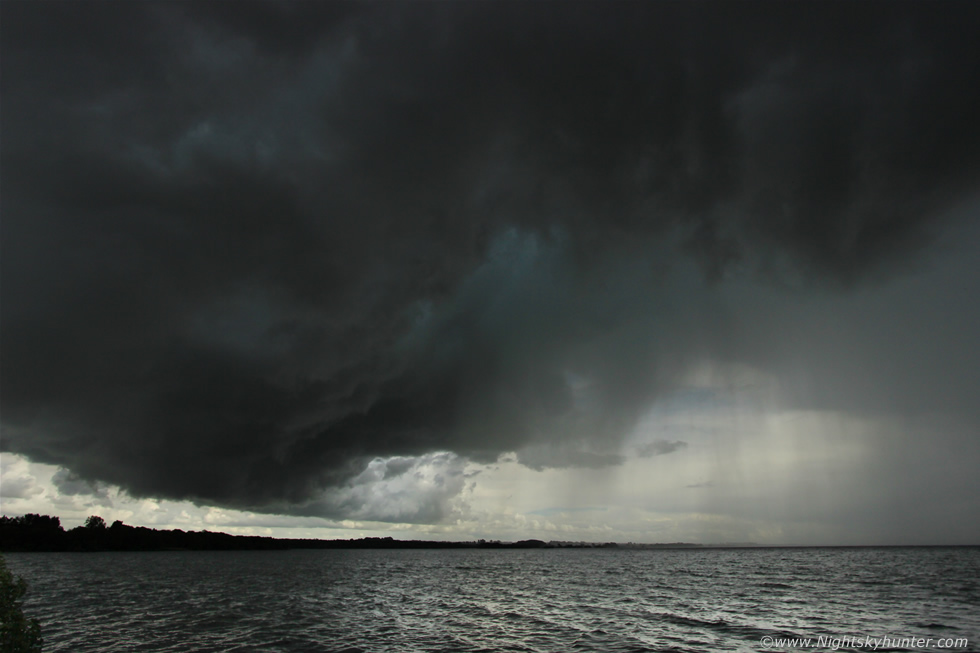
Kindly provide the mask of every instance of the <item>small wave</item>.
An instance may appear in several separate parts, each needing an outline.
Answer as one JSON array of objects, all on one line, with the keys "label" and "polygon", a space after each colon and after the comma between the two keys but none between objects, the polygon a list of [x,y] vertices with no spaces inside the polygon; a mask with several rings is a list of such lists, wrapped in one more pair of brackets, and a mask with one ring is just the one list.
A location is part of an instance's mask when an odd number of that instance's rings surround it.
[{"label": "small wave", "polygon": [[689,628],[706,629],[723,634],[756,640],[765,635],[790,638],[800,636],[788,630],[773,630],[745,624],[734,623],[723,619],[711,620],[705,620],[692,617],[668,613],[660,613],[659,617],[666,622]]}]

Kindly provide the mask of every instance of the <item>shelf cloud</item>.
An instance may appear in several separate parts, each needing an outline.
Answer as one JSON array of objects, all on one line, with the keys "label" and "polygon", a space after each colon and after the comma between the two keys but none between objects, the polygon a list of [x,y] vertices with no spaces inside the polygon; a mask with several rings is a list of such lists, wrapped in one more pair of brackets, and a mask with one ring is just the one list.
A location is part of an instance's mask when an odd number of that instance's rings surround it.
[{"label": "shelf cloud", "polygon": [[[108,482],[132,494],[270,512],[432,523],[452,514],[467,483],[463,461],[490,463],[509,452],[531,468],[620,465],[625,438],[659,397],[678,387],[698,362],[750,366],[780,379],[780,405],[868,414],[940,414],[976,429],[980,311],[976,308],[980,153],[980,85],[976,85],[980,7],[973,3],[422,3],[5,3],[2,24],[2,328],[2,449],[71,470],[59,479],[74,492]],[[642,444],[631,456],[663,456],[686,447],[682,436]]]}]

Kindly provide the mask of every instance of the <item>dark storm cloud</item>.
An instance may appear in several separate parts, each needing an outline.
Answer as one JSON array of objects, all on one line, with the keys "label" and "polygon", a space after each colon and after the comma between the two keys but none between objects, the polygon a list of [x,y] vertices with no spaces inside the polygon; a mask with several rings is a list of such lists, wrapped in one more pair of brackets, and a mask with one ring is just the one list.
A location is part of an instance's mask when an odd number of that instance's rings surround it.
[{"label": "dark storm cloud", "polygon": [[97,484],[86,480],[80,477],[69,470],[61,468],[52,475],[52,483],[55,487],[60,495],[65,496],[90,496],[99,500],[103,505],[112,506],[112,501],[105,488],[101,487]]},{"label": "dark storm cloud", "polygon": [[682,449],[688,446],[686,442],[682,441],[654,440],[635,447],[637,455],[643,458],[669,454]]},{"label": "dark storm cloud", "polygon": [[[612,449],[645,408],[698,357],[743,358],[778,369],[781,360],[759,337],[741,337],[717,284],[732,276],[791,287],[848,288],[898,272],[949,225],[938,218],[976,189],[980,159],[977,10],[972,3],[485,3],[409,4],[25,2],[2,5],[2,376],[3,448],[144,494],[264,510],[357,514],[358,477],[375,457],[416,456],[447,450],[481,461],[510,450],[554,451],[550,465],[622,460]],[[433,520],[461,483],[455,475],[417,509]],[[409,520],[410,506],[372,512]],[[335,488],[337,500],[319,502],[322,488]]]}]

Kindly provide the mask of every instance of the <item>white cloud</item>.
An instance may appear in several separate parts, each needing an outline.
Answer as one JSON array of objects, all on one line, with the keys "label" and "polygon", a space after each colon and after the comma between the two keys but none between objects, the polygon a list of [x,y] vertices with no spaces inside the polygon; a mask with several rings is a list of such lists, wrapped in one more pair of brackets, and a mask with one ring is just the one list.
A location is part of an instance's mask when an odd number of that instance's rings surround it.
[{"label": "white cloud", "polygon": [[468,507],[462,496],[468,477],[473,475],[464,459],[446,451],[415,457],[374,458],[360,475],[351,480],[349,486],[328,492],[325,504],[342,510],[354,519],[399,522],[436,523],[458,518],[466,514]]},{"label": "white cloud", "polygon": [[29,465],[27,461],[18,456],[10,454],[4,454],[0,461],[0,500],[6,502],[12,499],[28,499],[43,493],[43,489],[38,485],[37,480],[29,471]]}]

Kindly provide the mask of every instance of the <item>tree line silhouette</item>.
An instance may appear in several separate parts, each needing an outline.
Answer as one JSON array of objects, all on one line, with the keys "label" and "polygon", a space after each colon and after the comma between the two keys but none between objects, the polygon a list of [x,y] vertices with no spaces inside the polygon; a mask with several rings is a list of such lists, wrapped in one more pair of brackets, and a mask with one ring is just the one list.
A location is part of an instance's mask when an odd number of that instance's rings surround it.
[{"label": "tree line silhouette", "polygon": [[[410,548],[542,548],[557,546],[538,540],[524,540],[512,543],[482,540],[467,542],[396,540],[390,537],[380,538],[372,537],[344,540],[292,539],[257,536],[232,535],[207,531],[160,530],[126,525],[117,520],[108,526],[102,517],[93,515],[86,520],[85,525],[66,530],[62,526],[58,517],[32,514],[19,517],[0,517],[0,550],[12,552],[41,551],[147,551],[170,550],[257,550],[371,548],[387,549]],[[616,546],[613,542],[601,546]]]}]

